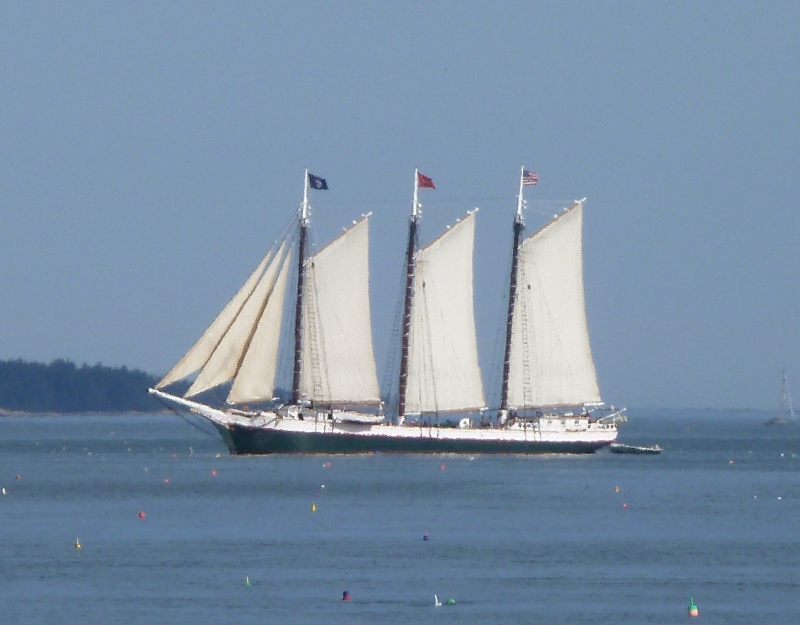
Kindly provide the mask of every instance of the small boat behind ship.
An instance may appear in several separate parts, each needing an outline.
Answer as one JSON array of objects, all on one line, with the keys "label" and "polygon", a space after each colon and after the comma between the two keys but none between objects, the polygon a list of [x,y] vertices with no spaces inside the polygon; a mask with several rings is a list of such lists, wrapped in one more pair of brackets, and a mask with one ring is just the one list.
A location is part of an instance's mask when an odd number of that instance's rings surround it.
[{"label": "small boat behind ship", "polygon": [[663,451],[658,445],[648,446],[634,446],[616,443],[612,443],[609,447],[611,453],[620,454],[651,455],[657,455]]},{"label": "small boat behind ship", "polygon": [[[796,421],[796,417],[792,406],[791,395],[787,396],[786,385],[786,373],[784,369],[782,377],[780,407],[776,415],[765,422],[765,425],[772,426],[780,426],[794,424]],[[788,400],[790,418],[786,419],[786,408],[787,398]]]}]

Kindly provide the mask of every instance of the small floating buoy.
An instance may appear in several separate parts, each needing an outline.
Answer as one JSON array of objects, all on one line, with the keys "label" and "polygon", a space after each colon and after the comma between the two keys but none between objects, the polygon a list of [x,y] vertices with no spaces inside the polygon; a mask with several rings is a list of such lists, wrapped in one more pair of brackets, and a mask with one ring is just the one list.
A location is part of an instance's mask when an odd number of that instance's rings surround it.
[{"label": "small floating buoy", "polygon": [[620,492],[620,488],[617,486],[615,486],[615,492],[619,493]]},{"label": "small floating buoy", "polygon": [[165,478],[164,481],[165,484],[168,484],[169,482],[169,478]]},{"label": "small floating buoy", "polygon": [[691,617],[695,617],[699,616],[699,610],[697,606],[695,604],[692,597],[690,597],[690,604],[688,608],[688,615]]},{"label": "small floating buoy", "polygon": [[423,541],[428,541],[429,539],[428,531],[427,533],[426,531],[423,537]]},{"label": "small floating buoy", "polygon": [[246,576],[245,585],[247,586],[251,586],[251,583],[249,579],[249,576]]},{"label": "small floating buoy", "polygon": [[729,462],[729,464],[734,464],[734,460],[732,458]]},{"label": "small floating buoy", "polygon": [[443,604],[438,600],[438,596],[436,595],[434,595],[434,600],[435,598],[434,605],[435,607],[439,607]]},{"label": "small floating buoy", "polygon": [[212,476],[216,476],[216,474],[217,474],[215,470],[212,470],[211,473]]},{"label": "small floating buoy", "polygon": [[222,457],[221,456],[220,452],[219,454],[218,452],[215,457],[218,458]]},{"label": "small floating buoy", "polygon": [[172,456],[173,459],[177,458],[177,455],[173,453]]},{"label": "small floating buoy", "polygon": [[312,512],[316,512],[317,509],[315,504],[313,503],[312,502],[311,510]]},{"label": "small floating buoy", "polygon": [[323,483],[321,486],[321,489],[324,489],[325,487],[325,486]]},{"label": "small floating buoy", "polygon": [[3,486],[2,491],[2,495],[6,495],[6,490]]},{"label": "small floating buoy", "polygon": [[623,503],[622,507],[623,509],[627,509],[628,506],[627,503]]},{"label": "small floating buoy", "polygon": [[351,599],[350,593],[347,591],[343,591],[342,596],[342,600],[345,601],[350,601]]},{"label": "small floating buoy", "polygon": [[440,467],[441,470],[445,470],[446,469],[446,465],[444,464],[443,463]]},{"label": "small floating buoy", "polygon": [[15,480],[20,480],[21,478],[19,474],[15,475]]},{"label": "small floating buoy", "polygon": [[81,549],[81,544],[78,538],[76,538],[75,547],[75,549]]},{"label": "small floating buoy", "polygon": [[451,598],[446,601],[446,605],[455,605],[455,603],[456,603],[454,599]]},{"label": "small floating buoy", "polygon": [[144,511],[140,511],[138,514],[138,518],[142,519],[146,518],[146,515]]}]

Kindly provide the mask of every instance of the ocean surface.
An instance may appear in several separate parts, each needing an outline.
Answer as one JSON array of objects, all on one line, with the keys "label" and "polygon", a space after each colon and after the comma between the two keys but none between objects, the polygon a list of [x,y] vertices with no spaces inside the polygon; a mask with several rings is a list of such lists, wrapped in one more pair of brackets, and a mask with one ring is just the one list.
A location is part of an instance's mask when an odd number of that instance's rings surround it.
[{"label": "ocean surface", "polygon": [[[771,412],[633,411],[621,431],[620,442],[661,445],[661,456],[618,456],[605,451],[585,456],[353,456],[231,457],[217,434],[210,435],[173,416],[68,417],[1,417],[0,421],[0,557],[0,619],[3,623],[106,624],[350,624],[685,623],[690,595],[700,609],[700,623],[800,623],[800,425],[772,428],[762,425]],[[455,604],[434,607],[434,593],[444,602],[454,598]]]}]

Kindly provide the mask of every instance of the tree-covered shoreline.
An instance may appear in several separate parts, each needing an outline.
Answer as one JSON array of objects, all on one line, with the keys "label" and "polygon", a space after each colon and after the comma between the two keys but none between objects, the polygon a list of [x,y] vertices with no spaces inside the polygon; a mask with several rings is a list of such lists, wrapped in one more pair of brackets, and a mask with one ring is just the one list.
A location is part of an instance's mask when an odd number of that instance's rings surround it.
[{"label": "tree-covered shoreline", "polygon": [[110,367],[99,364],[78,366],[73,362],[61,359],[55,360],[48,364],[18,360],[0,360],[0,414],[95,414],[100,413],[159,412],[165,410],[164,406],[147,393],[147,389],[157,383],[159,378],[140,370],[124,367]]}]

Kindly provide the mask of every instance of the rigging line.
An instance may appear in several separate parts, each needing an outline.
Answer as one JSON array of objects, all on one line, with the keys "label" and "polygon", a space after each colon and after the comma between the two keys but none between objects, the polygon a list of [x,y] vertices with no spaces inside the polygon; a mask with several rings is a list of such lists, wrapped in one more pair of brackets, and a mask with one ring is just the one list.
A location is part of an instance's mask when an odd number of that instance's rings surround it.
[{"label": "rigging line", "polygon": [[202,432],[211,437],[216,438],[218,433],[212,432],[200,426],[181,413],[172,406],[165,401],[160,397],[156,395],[156,399],[169,410],[174,413],[192,427]]},{"label": "rigging line", "polygon": [[[499,406],[500,400],[496,392],[499,390],[498,378],[502,381],[502,368],[505,358],[505,337],[506,323],[497,324],[494,345],[492,353],[492,360],[490,378],[492,401],[496,401]],[[506,277],[502,285],[502,291],[497,301],[499,309],[497,318],[502,318],[503,309],[507,307],[510,288],[510,279],[512,259],[508,256],[505,274]]]},{"label": "rigging line", "polygon": [[[354,206],[386,205],[393,204],[408,204],[408,198],[400,200],[390,199],[379,200],[341,201],[328,201],[320,202],[320,205],[329,206],[345,205]],[[459,198],[438,198],[434,200],[426,200],[426,204],[433,204],[453,202],[465,202],[494,201],[516,199],[516,196],[497,196],[495,197],[481,197]],[[564,203],[559,200],[559,205]]]},{"label": "rigging line", "polygon": [[[294,363],[292,321],[294,317],[292,306],[294,302],[294,297],[286,297],[281,315],[281,327],[280,332],[278,361],[276,369],[276,388],[278,385],[277,380],[282,380],[280,388],[285,391],[283,384],[288,382],[288,388],[291,389],[291,383],[292,371]],[[290,278],[287,288],[288,292],[296,293],[297,274],[294,261],[290,261],[293,265],[293,269],[290,273]],[[296,250],[299,231],[295,230],[289,240],[287,256],[291,258],[292,252]],[[282,402],[286,398],[281,397]]]},{"label": "rigging line", "polygon": [[392,397],[392,392],[397,390],[398,381],[396,375],[400,359],[400,336],[402,332],[402,323],[404,303],[405,271],[404,269],[398,279],[398,291],[399,295],[397,299],[396,304],[393,324],[391,332],[386,364],[385,364],[383,380],[381,387],[381,392],[388,406],[390,405]]}]

